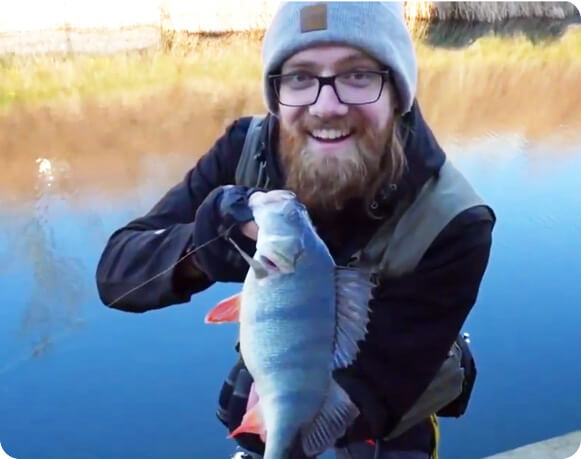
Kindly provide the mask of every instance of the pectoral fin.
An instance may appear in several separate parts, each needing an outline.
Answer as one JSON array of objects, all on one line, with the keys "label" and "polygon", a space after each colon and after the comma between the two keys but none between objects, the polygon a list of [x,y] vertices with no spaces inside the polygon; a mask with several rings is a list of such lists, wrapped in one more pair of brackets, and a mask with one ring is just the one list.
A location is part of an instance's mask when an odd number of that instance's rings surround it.
[{"label": "pectoral fin", "polygon": [[239,321],[239,317],[241,294],[239,293],[221,301],[212,309],[208,312],[205,318],[205,323],[220,324],[224,323],[237,322]]},{"label": "pectoral fin", "polygon": [[337,321],[337,330],[334,351],[334,368],[348,367],[356,357],[359,350],[358,342],[364,339],[367,332],[367,325],[369,321],[369,311],[368,304],[371,297],[371,292],[373,285],[369,278],[369,273],[359,269],[336,267]]}]

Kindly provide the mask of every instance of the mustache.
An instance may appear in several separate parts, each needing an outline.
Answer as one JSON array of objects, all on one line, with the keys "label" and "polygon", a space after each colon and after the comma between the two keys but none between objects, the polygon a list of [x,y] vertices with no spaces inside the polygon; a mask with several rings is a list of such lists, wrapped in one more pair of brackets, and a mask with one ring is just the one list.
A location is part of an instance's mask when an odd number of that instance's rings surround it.
[{"label": "mustache", "polygon": [[301,121],[300,126],[301,130],[310,131],[321,129],[328,129],[347,130],[351,131],[356,130],[361,130],[362,124],[360,120],[355,117],[343,117],[341,118],[326,120],[322,120],[314,118],[308,118]]}]

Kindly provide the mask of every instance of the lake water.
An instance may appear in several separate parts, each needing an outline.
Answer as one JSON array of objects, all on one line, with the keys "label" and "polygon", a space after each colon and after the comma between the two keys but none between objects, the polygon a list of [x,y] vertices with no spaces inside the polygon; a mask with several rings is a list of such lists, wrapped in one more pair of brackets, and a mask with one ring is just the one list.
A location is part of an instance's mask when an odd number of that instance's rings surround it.
[{"label": "lake water", "polygon": [[[218,390],[234,359],[235,326],[204,326],[203,315],[220,299],[237,291],[238,285],[218,285],[194,297],[191,303],[138,315],[107,309],[98,300],[94,280],[94,268],[107,238],[114,229],[146,211],[180,174],[157,181],[164,168],[164,156],[151,157],[141,179],[142,187],[120,193],[116,199],[87,189],[82,183],[73,183],[66,194],[58,192],[58,176],[46,162],[31,163],[29,168],[39,168],[35,200],[0,198],[0,408],[0,442],[7,452],[18,459],[153,458],[228,458],[236,448],[214,415]],[[532,143],[517,135],[496,135],[480,139],[443,142],[451,158],[495,209],[498,218],[490,262],[477,303],[464,329],[471,333],[479,374],[468,414],[459,420],[443,420],[441,457],[447,459],[478,458],[581,428],[581,366],[579,361],[581,312],[581,141],[562,144],[543,142]]]}]

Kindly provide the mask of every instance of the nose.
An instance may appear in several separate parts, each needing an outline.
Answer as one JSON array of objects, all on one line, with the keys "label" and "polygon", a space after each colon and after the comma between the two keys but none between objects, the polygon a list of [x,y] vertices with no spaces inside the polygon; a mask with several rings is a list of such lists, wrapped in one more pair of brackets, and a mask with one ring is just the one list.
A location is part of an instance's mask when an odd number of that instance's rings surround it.
[{"label": "nose", "polygon": [[335,91],[331,85],[327,84],[322,87],[318,98],[314,105],[309,106],[309,113],[313,116],[321,118],[329,118],[346,115],[348,111],[348,106],[340,102]]}]

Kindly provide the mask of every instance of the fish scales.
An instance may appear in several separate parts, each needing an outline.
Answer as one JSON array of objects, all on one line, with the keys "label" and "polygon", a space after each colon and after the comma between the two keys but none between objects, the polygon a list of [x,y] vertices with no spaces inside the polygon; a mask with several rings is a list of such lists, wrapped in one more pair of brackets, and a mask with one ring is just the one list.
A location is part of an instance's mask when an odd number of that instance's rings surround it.
[{"label": "fish scales", "polygon": [[[308,224],[293,233],[301,243],[301,259],[292,273],[259,280],[251,269],[243,286],[240,323],[241,352],[255,381],[268,439],[264,458],[275,457],[285,451],[303,425],[315,417],[323,404],[330,384],[336,319],[334,263],[326,247]],[[272,253],[260,243],[268,244],[269,229],[278,235],[291,228],[282,224],[283,228],[272,228],[276,223],[276,218],[285,219],[285,210],[292,214],[293,201],[287,201],[279,212],[271,208],[268,215],[261,216],[260,211],[254,212],[259,226],[257,253]],[[284,249],[274,241],[280,251]]]},{"label": "fish scales", "polygon": [[254,388],[259,401],[250,410],[236,432],[265,432],[259,426],[261,421],[266,432],[264,459],[287,459],[291,447],[300,433],[301,445],[309,455],[319,454],[334,443],[358,414],[358,410],[331,375],[335,367],[349,365],[358,351],[357,343],[366,333],[369,294],[371,287],[367,274],[336,267],[327,247],[317,234],[304,207],[291,193],[279,190],[266,193],[254,193],[249,201],[258,230],[256,253],[252,259],[241,251],[251,268],[245,278],[240,303],[228,298],[214,315],[216,321],[233,315],[231,311],[238,311],[240,326],[240,350],[245,363],[254,380]]}]

